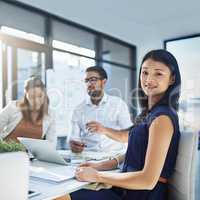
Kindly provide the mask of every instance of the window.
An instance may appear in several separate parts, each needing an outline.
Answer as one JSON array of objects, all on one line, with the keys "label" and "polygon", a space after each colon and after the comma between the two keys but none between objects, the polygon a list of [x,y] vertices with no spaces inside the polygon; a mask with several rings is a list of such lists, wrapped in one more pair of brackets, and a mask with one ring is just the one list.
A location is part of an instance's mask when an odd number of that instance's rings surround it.
[{"label": "window", "polygon": [[[129,101],[130,94],[135,85],[135,46],[131,45],[85,27],[81,26],[45,12],[38,10],[28,6],[23,6],[19,3],[0,1],[0,70],[2,77],[0,85],[3,89],[0,95],[0,105],[5,106],[5,96],[7,100],[14,99],[19,99],[23,94],[23,84],[25,79],[31,75],[40,75],[45,81],[50,99],[50,104],[51,108],[56,110],[57,128],[56,132],[58,136],[67,135],[71,130],[71,118],[74,108],[85,98],[86,94],[85,84],[83,82],[86,68],[96,65],[100,67],[104,67],[108,73],[109,77],[106,89],[109,93],[120,96],[126,101],[131,108],[131,104]],[[10,87],[10,91],[6,89]],[[5,36],[3,39],[1,36]]]},{"label": "window", "polygon": [[71,119],[74,108],[83,101],[87,94],[86,93],[85,85],[83,81],[85,75],[85,71],[87,67],[95,65],[95,60],[67,53],[54,50],[53,53],[53,60],[54,70],[47,70],[47,84],[48,94],[51,100],[51,108],[56,110],[57,130],[59,136],[66,135],[71,131]]},{"label": "window", "polygon": [[[75,53],[79,53],[82,54],[80,52],[81,48],[82,50],[85,49],[85,51],[93,50],[94,52],[95,48],[95,35],[86,31],[84,31],[75,27],[60,22],[56,20],[53,20],[52,23],[52,36],[54,41],[53,46],[57,48],[59,44],[57,41],[63,42],[62,47],[60,48],[65,49],[70,50]],[[77,48],[79,48],[78,51],[79,52],[77,52]]]},{"label": "window", "polygon": [[23,98],[24,88],[24,83],[27,78],[33,75],[38,76],[40,76],[44,81],[45,79],[44,71],[45,69],[45,60],[44,53],[36,52],[24,49],[19,48],[17,51],[17,67],[18,65],[17,72],[18,85],[17,90],[17,97],[15,98],[20,99],[22,96]]},{"label": "window", "polygon": [[[117,66],[106,63],[105,64],[104,62],[103,67],[106,71],[108,75],[108,81],[106,85],[106,91],[111,94],[117,96],[121,97],[129,106],[130,107],[131,107],[130,96],[132,90],[133,76],[133,70],[130,69]],[[120,78],[119,76],[120,73]]]},{"label": "window", "polygon": [[[44,37],[45,35],[45,17],[39,14],[22,8],[2,1],[0,1],[0,27],[8,27],[22,31],[26,33],[32,34]],[[9,29],[3,28],[5,31],[10,32],[13,30]],[[23,34],[21,33],[20,33],[21,35]]]},{"label": "window", "polygon": [[67,43],[61,42],[62,41],[53,40],[53,47],[56,48],[63,50],[64,50],[74,53],[79,54],[90,57],[94,58],[95,56],[95,51],[90,49],[85,48],[77,46]]},{"label": "window", "polygon": [[29,33],[27,33],[23,31],[16,29],[5,26],[2,26],[0,29],[2,33],[3,33],[17,37],[29,40],[43,44],[44,42],[44,37],[39,36],[35,34]]},{"label": "window", "polygon": [[166,48],[173,54],[174,54],[177,59],[180,69],[182,81],[180,112],[183,118],[185,126],[191,125],[191,121],[194,126],[195,126],[199,124],[200,102],[200,76],[198,72],[199,71],[200,61],[200,56],[199,58],[200,50],[200,37],[191,37],[191,38],[169,41],[166,42]]},{"label": "window", "polygon": [[[3,60],[2,55],[3,57],[2,53],[3,55],[3,45],[0,39],[0,80],[3,80]],[[3,106],[3,95],[4,97],[3,90],[3,81],[0,81],[0,110]]]},{"label": "window", "polygon": [[103,44],[102,59],[108,61],[115,62],[129,66],[130,66],[130,48],[129,48],[125,46],[109,40],[107,39],[103,39]]}]

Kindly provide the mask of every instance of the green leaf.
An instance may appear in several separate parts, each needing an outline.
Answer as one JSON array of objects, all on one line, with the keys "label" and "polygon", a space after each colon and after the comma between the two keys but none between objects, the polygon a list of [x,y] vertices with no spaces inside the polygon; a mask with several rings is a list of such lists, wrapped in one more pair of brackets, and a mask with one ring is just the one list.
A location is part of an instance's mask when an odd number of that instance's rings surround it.
[{"label": "green leaf", "polygon": [[7,142],[2,140],[0,140],[0,153],[7,152],[15,152],[22,151],[26,151],[26,149],[23,144],[19,143],[15,141],[11,140]]}]

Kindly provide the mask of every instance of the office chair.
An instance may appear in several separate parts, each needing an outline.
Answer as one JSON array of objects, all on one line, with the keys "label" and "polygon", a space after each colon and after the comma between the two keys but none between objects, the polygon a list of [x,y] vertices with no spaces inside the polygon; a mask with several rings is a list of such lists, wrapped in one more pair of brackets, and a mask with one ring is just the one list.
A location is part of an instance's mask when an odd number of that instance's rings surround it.
[{"label": "office chair", "polygon": [[177,159],[174,173],[172,177],[169,181],[169,193],[168,200],[197,200],[196,188],[197,186],[197,180],[198,176],[200,176],[198,172],[198,132],[194,131],[195,132],[189,131],[182,131],[180,141]]}]

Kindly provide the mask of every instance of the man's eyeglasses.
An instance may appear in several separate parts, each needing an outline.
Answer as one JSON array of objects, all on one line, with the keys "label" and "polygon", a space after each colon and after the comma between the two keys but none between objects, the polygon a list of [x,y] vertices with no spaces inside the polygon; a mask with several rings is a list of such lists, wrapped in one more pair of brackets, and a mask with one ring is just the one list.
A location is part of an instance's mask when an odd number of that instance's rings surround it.
[{"label": "man's eyeglasses", "polygon": [[85,81],[86,84],[91,83],[89,84],[95,83],[99,80],[102,80],[102,78],[98,77],[89,77],[91,78],[86,78]]}]

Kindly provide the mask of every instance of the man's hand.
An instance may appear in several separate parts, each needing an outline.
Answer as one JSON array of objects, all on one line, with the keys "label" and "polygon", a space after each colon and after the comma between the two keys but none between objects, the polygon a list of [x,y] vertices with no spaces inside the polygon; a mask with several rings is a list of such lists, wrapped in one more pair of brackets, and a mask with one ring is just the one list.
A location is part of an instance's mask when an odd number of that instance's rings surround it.
[{"label": "man's hand", "polygon": [[102,134],[105,134],[106,130],[106,126],[105,128],[101,123],[94,121],[90,121],[92,122],[88,122],[86,125],[87,130],[92,133],[94,132]]},{"label": "man's hand", "polygon": [[72,140],[70,140],[70,147],[72,151],[72,152],[77,153],[81,153],[84,149],[85,145],[86,146],[83,142]]}]

